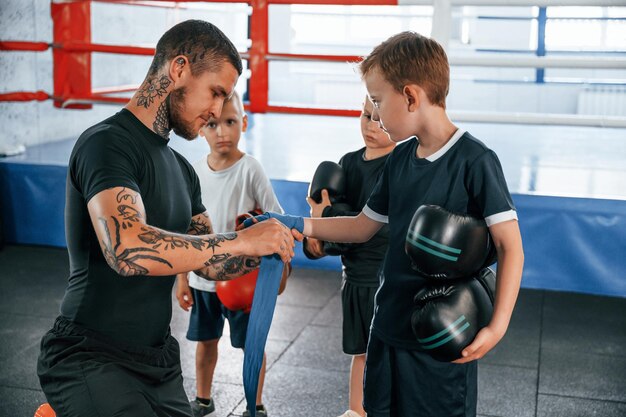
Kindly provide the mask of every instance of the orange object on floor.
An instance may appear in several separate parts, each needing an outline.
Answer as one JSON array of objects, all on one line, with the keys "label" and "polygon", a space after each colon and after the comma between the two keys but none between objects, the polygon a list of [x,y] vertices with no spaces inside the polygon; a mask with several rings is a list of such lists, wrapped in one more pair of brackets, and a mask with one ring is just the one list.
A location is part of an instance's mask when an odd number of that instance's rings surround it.
[{"label": "orange object on floor", "polygon": [[56,413],[55,412],[49,404],[50,403],[43,403],[35,412],[34,417],[56,417]]}]

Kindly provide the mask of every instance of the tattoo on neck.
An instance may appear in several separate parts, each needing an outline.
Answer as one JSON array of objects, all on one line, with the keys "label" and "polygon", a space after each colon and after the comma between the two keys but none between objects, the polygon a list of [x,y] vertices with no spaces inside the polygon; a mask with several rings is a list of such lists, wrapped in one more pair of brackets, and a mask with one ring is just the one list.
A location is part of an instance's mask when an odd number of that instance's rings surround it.
[{"label": "tattoo on neck", "polygon": [[137,92],[137,105],[146,108],[153,104],[156,97],[162,98],[167,93],[167,89],[171,83],[171,81],[167,75],[162,75],[159,77],[149,78],[145,81]]},{"label": "tattoo on neck", "polygon": [[169,122],[169,117],[168,106],[169,96],[163,101],[162,101],[158,108],[155,120],[153,124],[153,131],[158,134],[158,135],[167,139],[169,136],[170,129]]}]

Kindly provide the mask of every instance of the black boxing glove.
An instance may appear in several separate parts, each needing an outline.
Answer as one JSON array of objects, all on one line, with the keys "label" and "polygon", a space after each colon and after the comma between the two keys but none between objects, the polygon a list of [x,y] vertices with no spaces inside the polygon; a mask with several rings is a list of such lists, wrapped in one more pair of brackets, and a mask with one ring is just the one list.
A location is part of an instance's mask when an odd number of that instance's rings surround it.
[{"label": "black boxing glove", "polygon": [[490,235],[485,221],[468,215],[452,213],[441,207],[432,205],[424,205],[419,207],[415,213],[408,229],[405,244],[405,250],[411,261],[413,269],[426,278],[435,279],[456,279],[471,276],[485,266],[490,248]]},{"label": "black boxing glove", "polygon": [[495,275],[491,269],[486,268],[473,278],[457,282],[450,282],[428,286],[419,291],[414,298],[416,307],[411,317],[411,325],[421,349],[438,361],[449,362],[461,358],[463,349],[469,345],[474,339],[479,330],[488,325],[492,317],[495,292]]},{"label": "black boxing glove", "polygon": [[345,194],[345,176],[342,167],[337,163],[330,161],[323,161],[316,170],[310,185],[308,194],[315,202],[320,203],[321,201],[321,191],[325,188],[328,192],[331,203],[338,201]]}]

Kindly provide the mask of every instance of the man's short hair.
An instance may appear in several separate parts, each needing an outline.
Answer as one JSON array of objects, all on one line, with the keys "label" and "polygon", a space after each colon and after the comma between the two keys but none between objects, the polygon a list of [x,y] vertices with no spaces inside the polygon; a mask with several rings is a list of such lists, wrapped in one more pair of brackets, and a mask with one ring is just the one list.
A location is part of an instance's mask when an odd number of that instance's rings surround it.
[{"label": "man's short hair", "polygon": [[221,30],[211,23],[200,20],[188,20],[177,24],[164,33],[157,43],[155,54],[149,70],[149,75],[154,75],[167,63],[177,56],[182,55],[186,56],[190,62],[191,72],[195,76],[205,71],[218,71],[225,62],[232,64],[240,76],[242,72],[242,63],[237,49]]},{"label": "man's short hair", "polygon": [[379,70],[384,78],[398,91],[401,92],[406,84],[415,84],[423,88],[431,104],[446,108],[445,100],[449,89],[449,66],[447,56],[442,46],[434,40],[410,31],[406,31],[393,36],[380,44],[360,63],[359,68],[363,77],[374,69]]}]

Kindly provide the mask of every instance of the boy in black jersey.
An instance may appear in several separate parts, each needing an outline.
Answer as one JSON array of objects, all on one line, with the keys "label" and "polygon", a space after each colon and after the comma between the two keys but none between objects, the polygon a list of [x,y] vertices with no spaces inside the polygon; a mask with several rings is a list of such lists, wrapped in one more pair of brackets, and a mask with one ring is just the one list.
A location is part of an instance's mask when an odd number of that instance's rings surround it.
[{"label": "boy in black jersey", "polygon": [[[445,112],[445,101],[449,85],[449,65],[443,48],[435,41],[412,32],[403,32],[378,45],[359,66],[374,108],[372,116],[395,142],[401,142],[389,156],[381,177],[361,213],[353,217],[317,218],[305,219],[304,235],[331,242],[366,242],[387,223],[389,227],[389,247],[381,270],[380,285],[375,298],[375,310],[367,352],[364,388],[364,407],[368,417],[434,417],[475,416],[477,399],[477,359],[481,358],[496,345],[505,334],[519,290],[523,264],[523,251],[516,213],[497,156],[481,142],[452,123]],[[420,350],[410,324],[414,296],[425,284],[425,280],[414,272],[403,247],[410,222],[417,208],[425,204],[438,205],[452,212],[468,214],[485,219],[498,253],[497,284],[493,316],[490,322],[462,352],[462,357],[452,363],[438,362]]]},{"label": "boy in black jersey", "polygon": [[[343,321],[343,352],[352,356],[349,392],[349,409],[340,417],[365,417],[363,406],[363,378],[365,363],[365,354],[367,346],[370,326],[374,312],[374,296],[378,283],[378,271],[387,249],[388,241],[388,226],[383,226],[370,241],[357,245],[332,243],[334,250],[333,255],[340,251],[343,270],[342,297]],[[373,105],[366,96],[360,120],[361,131],[366,147],[344,155],[339,162],[343,169],[346,181],[346,193],[344,202],[349,208],[331,204],[327,190],[322,190],[322,201],[318,204],[312,198],[307,199],[311,209],[311,217],[354,216],[362,210],[382,171],[388,156],[395,146],[376,121],[372,120]],[[321,257],[327,254],[324,249],[329,244],[313,238],[305,239],[304,245],[312,256]]]}]

